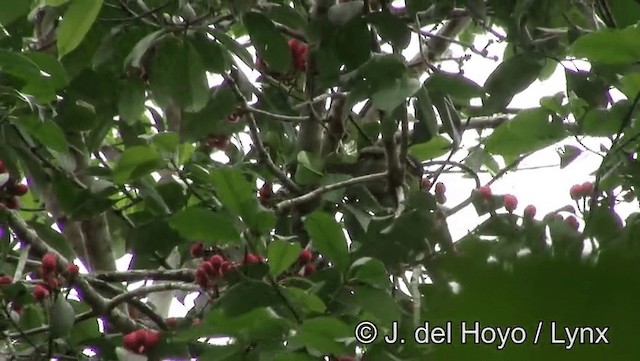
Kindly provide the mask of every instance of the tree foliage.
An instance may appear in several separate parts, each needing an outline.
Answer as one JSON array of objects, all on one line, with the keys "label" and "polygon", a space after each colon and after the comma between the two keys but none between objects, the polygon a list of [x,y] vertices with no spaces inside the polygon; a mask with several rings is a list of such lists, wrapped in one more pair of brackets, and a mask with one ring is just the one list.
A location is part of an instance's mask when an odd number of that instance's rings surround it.
[{"label": "tree foliage", "polygon": [[[0,352],[10,359],[110,360],[169,359],[285,361],[330,360],[604,359],[604,355],[624,360],[640,356],[637,308],[640,260],[638,212],[622,219],[615,209],[622,202],[637,203],[639,129],[636,109],[640,96],[640,6],[636,1],[477,0],[457,1],[290,1],[25,0],[0,2],[0,215],[0,332]],[[491,193],[490,185],[507,172],[515,172],[523,158],[570,138],[600,137],[602,161],[592,181],[572,187],[568,207],[544,216],[518,205],[515,196]],[[538,107],[512,110],[508,105],[535,81],[547,79],[560,66],[565,71],[566,91],[540,99]],[[457,167],[477,182],[467,201],[449,208],[439,175]],[[484,84],[475,83],[462,72],[469,57],[488,57],[495,43],[506,44],[504,55]],[[479,225],[451,246],[446,218],[468,206],[476,207]],[[168,317],[172,301],[191,305],[189,295],[196,301],[184,317]],[[563,168],[586,149],[567,145],[559,157]],[[357,337],[364,320],[377,326],[378,335],[370,342]],[[438,64],[451,58],[453,46],[465,54],[453,57],[461,72],[445,72]],[[461,147],[463,134],[489,128],[475,144]],[[126,270],[116,268],[116,261],[129,253],[133,257]],[[451,338],[440,342],[436,327],[449,328]],[[422,182],[412,172],[416,162],[427,171]],[[489,172],[494,179],[487,185],[478,181],[478,172]],[[576,59],[588,62],[588,71],[571,66]],[[384,341],[396,331],[398,342]],[[402,56],[415,47],[415,58]],[[492,39],[485,48],[478,39]]]}]

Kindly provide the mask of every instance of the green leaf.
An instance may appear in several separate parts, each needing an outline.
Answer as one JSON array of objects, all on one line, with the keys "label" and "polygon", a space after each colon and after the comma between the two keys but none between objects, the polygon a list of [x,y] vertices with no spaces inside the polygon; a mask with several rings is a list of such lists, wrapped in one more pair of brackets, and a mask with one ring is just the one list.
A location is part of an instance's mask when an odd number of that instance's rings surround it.
[{"label": "green leaf", "polygon": [[229,54],[216,40],[212,41],[203,34],[197,33],[193,39],[193,44],[194,46],[201,56],[203,60],[203,64],[208,71],[219,74],[222,74],[230,68],[231,62],[229,58]]},{"label": "green leaf", "polygon": [[625,28],[637,24],[640,19],[640,4],[634,0],[620,0],[608,3],[607,5],[609,10],[615,19],[616,23],[619,28]]},{"label": "green leaf", "polygon": [[41,121],[34,114],[20,119],[20,125],[24,127],[30,135],[37,139],[40,143],[53,150],[62,153],[68,153],[68,144],[64,133],[57,124],[50,120]]},{"label": "green leaf", "polygon": [[62,338],[66,338],[71,332],[74,325],[75,315],[75,311],[71,305],[64,297],[62,293],[59,293],[51,309],[50,320],[50,334],[52,339]]},{"label": "green leaf", "polygon": [[53,89],[57,90],[69,85],[69,78],[66,70],[59,60],[49,54],[40,52],[24,52],[23,55],[37,65],[40,70],[47,74]]},{"label": "green leaf", "polygon": [[485,148],[489,153],[507,156],[514,156],[544,148],[561,140],[565,137],[566,131],[561,123],[548,121],[550,117],[548,112],[541,108],[534,108],[521,111],[511,120],[502,124],[496,128],[486,141]]},{"label": "green leaf", "polygon": [[603,29],[583,36],[579,38],[571,44],[570,49],[571,54],[579,58],[586,58],[590,61],[606,64],[619,64],[632,63],[640,60],[640,28],[633,26],[622,30],[616,29]]},{"label": "green leaf", "polygon": [[349,337],[353,337],[353,330],[339,319],[330,317],[317,317],[319,318],[308,319],[304,321],[299,332],[294,338],[297,342],[323,353],[340,354],[346,351],[346,346],[343,340]]},{"label": "green leaf", "polygon": [[154,32],[147,35],[139,41],[136,44],[131,51],[126,57],[124,62],[124,66],[131,66],[135,68],[139,68],[143,67],[142,61],[148,50],[167,32],[164,30],[158,30]]},{"label": "green leaf", "polygon": [[326,311],[326,306],[322,300],[317,296],[308,290],[304,290],[299,288],[292,287],[288,287],[283,289],[283,291],[286,297],[292,304],[298,308],[303,309],[307,313],[322,313]]},{"label": "green leaf", "polygon": [[249,67],[253,68],[254,64],[253,60],[251,55],[246,48],[241,45],[234,39],[230,37],[222,31],[214,29],[208,29],[209,33],[225,47],[236,55]]},{"label": "green leaf", "polygon": [[256,341],[262,339],[269,339],[280,336],[290,329],[290,322],[276,314],[273,309],[266,307],[253,309],[242,314],[232,315],[226,314],[217,310],[207,314],[201,325],[186,330],[180,333],[180,339],[185,341],[205,336],[216,335],[221,335],[240,338],[242,340],[249,340]]},{"label": "green leaf", "polygon": [[211,173],[211,179],[216,191],[218,197],[222,204],[238,215],[243,216],[243,203],[248,200],[255,199],[255,193],[254,188],[250,182],[246,179],[240,171],[231,167],[220,167],[215,169]]},{"label": "green leaf", "polygon": [[82,1],[72,1],[64,14],[57,31],[57,42],[58,56],[61,58],[78,47],[94,23],[103,4],[103,0],[84,0]]},{"label": "green leaf", "polygon": [[406,76],[395,80],[385,88],[378,91],[372,97],[373,104],[381,110],[388,112],[391,112],[404,102],[409,97],[413,96],[421,87],[421,82],[417,79]]},{"label": "green leaf", "polygon": [[369,29],[366,22],[361,17],[356,17],[338,29],[336,35],[334,48],[339,60],[343,62],[348,70],[354,70],[369,60],[371,56],[371,41]]},{"label": "green leaf", "polygon": [[317,361],[318,359],[306,353],[295,352],[288,352],[290,353],[285,353],[276,355],[273,359],[273,361]]},{"label": "green leaf", "polygon": [[374,258],[364,257],[355,261],[351,267],[352,277],[357,280],[378,288],[385,289],[389,286],[390,281],[384,265],[382,262]]},{"label": "green leaf", "polygon": [[390,324],[399,318],[400,310],[398,305],[392,296],[385,290],[363,286],[353,288],[356,303],[365,311],[374,317],[380,322],[386,325]]},{"label": "green leaf", "polygon": [[55,230],[49,225],[33,221],[28,222],[29,226],[35,230],[40,237],[50,245],[52,246],[65,257],[69,259],[73,259],[76,257],[75,253],[68,242],[64,238],[60,233]]},{"label": "green leaf", "polygon": [[25,56],[16,52],[0,49],[0,72],[5,72],[25,81],[27,86],[21,91],[32,95],[42,102],[49,102],[55,98],[55,93],[49,79],[44,76],[36,63]]},{"label": "green leaf", "polygon": [[272,69],[279,73],[287,73],[291,70],[292,64],[292,53],[288,46],[287,42],[270,19],[261,13],[253,12],[248,12],[243,16],[243,21],[258,55]]},{"label": "green leaf", "polygon": [[349,259],[348,246],[341,227],[329,214],[317,211],[307,216],[304,220],[304,225],[316,249],[330,260],[335,263],[336,267],[343,272],[347,270]]},{"label": "green leaf", "polygon": [[217,245],[227,243],[236,243],[241,241],[240,234],[235,225],[233,220],[230,216],[220,213],[197,207],[190,207],[173,216],[170,221],[170,226],[174,229],[184,238],[190,240],[199,240],[212,245]]},{"label": "green leaf", "polygon": [[269,243],[267,252],[268,262],[270,269],[271,276],[277,276],[291,266],[296,261],[300,254],[301,250],[300,244],[295,242],[289,242],[276,239]]},{"label": "green leaf", "polygon": [[233,286],[226,290],[223,294],[216,302],[216,307],[220,308],[227,314],[231,316],[238,316],[249,312],[254,309],[264,307],[270,307],[277,304],[281,304],[281,300],[273,287],[263,282],[251,280],[247,280]]},{"label": "green leaf", "polygon": [[210,92],[205,69],[200,56],[191,43],[186,40],[173,37],[168,37],[159,42],[156,48],[151,70],[149,82],[155,98],[162,105],[166,105],[174,101],[186,111],[196,112],[205,107],[209,99]]},{"label": "green leaf", "polygon": [[328,10],[327,17],[330,22],[334,24],[339,26],[344,25],[354,18],[362,13],[362,9],[364,5],[364,2],[360,0],[351,0],[353,1],[340,2],[331,6]]},{"label": "green leaf", "polygon": [[129,78],[121,82],[118,99],[118,111],[121,118],[123,120],[129,124],[133,124],[137,122],[141,116],[146,111],[145,102],[146,99],[145,94],[145,85],[141,80]]},{"label": "green leaf", "polygon": [[428,77],[423,86],[431,93],[448,94],[455,99],[463,102],[467,102],[471,99],[484,96],[484,91],[480,85],[460,74],[455,74],[442,71],[433,74]]},{"label": "green leaf", "polygon": [[5,28],[9,26],[16,20],[22,17],[26,17],[29,12],[31,3],[27,1],[0,1],[0,25],[4,26]]},{"label": "green leaf", "polygon": [[381,38],[389,42],[399,50],[403,50],[407,48],[411,39],[411,32],[404,21],[387,11],[380,12],[375,12],[369,15],[369,20],[376,28]]},{"label": "green leaf", "polygon": [[417,160],[422,161],[430,160],[438,157],[446,153],[450,150],[452,145],[451,141],[443,136],[439,135],[429,141],[425,143],[417,144],[411,146],[408,150],[409,154],[413,155]]},{"label": "green leaf", "polygon": [[487,79],[484,85],[485,91],[490,95],[489,98],[483,101],[484,106],[488,112],[499,112],[510,103],[515,95],[523,91],[533,83],[537,78],[544,65],[544,64],[531,54],[524,53],[513,56],[502,62],[490,75]]},{"label": "green leaf", "polygon": [[163,164],[162,160],[156,151],[152,147],[144,146],[135,146],[125,149],[113,170],[113,179],[116,184],[124,184],[130,181],[144,176],[161,167]]},{"label": "green leaf", "polygon": [[415,116],[418,122],[414,127],[412,135],[412,144],[428,142],[439,133],[437,116],[435,112],[428,92],[423,85],[416,94],[416,98],[413,103],[415,111]]}]

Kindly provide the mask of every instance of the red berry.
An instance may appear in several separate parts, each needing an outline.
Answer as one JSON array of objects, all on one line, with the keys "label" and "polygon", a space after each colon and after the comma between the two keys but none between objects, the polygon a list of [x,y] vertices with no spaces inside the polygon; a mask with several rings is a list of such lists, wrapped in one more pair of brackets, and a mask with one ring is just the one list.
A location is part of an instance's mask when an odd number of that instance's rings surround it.
[{"label": "red berry", "polygon": [[4,202],[5,206],[9,209],[15,210],[19,208],[20,207],[20,203],[18,198],[16,197],[8,197]]},{"label": "red berry", "polygon": [[174,317],[165,319],[165,322],[168,328],[172,329],[176,328],[178,323],[176,318],[172,318]]},{"label": "red berry", "polygon": [[12,283],[13,282],[12,277],[7,275],[2,275],[4,276],[0,276],[0,285],[7,285]]},{"label": "red berry", "polygon": [[259,191],[259,200],[262,205],[265,205],[270,199],[273,193],[273,188],[271,183],[269,182],[265,182]]},{"label": "red berry", "polygon": [[307,263],[304,267],[303,274],[304,276],[308,276],[316,272],[316,268],[315,264],[311,263]]},{"label": "red berry", "polygon": [[160,341],[160,333],[157,331],[149,330],[145,330],[146,336],[146,340],[145,347],[148,348],[152,348],[157,345]]},{"label": "red berry", "polygon": [[139,354],[143,353],[146,345],[147,339],[147,335],[145,331],[140,329],[132,332],[128,334],[123,337],[123,344],[126,349],[132,352]]},{"label": "red berry", "polygon": [[260,71],[265,71],[267,67],[266,68],[266,64],[260,57],[256,57],[255,68]]},{"label": "red berry", "polygon": [[492,196],[492,192],[490,187],[488,186],[483,186],[477,189],[481,197],[486,200],[488,201],[491,200]]},{"label": "red berry", "polygon": [[200,267],[203,271],[204,269],[205,274],[209,276],[213,276],[217,273],[214,271],[216,271],[210,262],[206,261],[200,265]]},{"label": "red berry", "polygon": [[308,249],[303,249],[300,254],[299,257],[299,262],[305,264],[311,262],[311,261],[313,257],[312,251]]},{"label": "red berry", "polygon": [[75,278],[79,273],[79,267],[76,265],[72,263],[67,266],[66,270],[69,275],[70,278]]},{"label": "red berry", "polygon": [[5,165],[4,164],[2,160],[0,160],[0,174],[5,173],[6,171]]},{"label": "red berry", "polygon": [[204,246],[202,242],[195,242],[197,243],[193,243],[190,247],[190,255],[195,258],[201,258],[204,252]]},{"label": "red berry", "polygon": [[15,196],[21,196],[25,195],[28,191],[29,189],[27,185],[21,184],[15,184],[8,192]]},{"label": "red berry", "polygon": [[229,142],[229,138],[225,136],[213,136],[209,141],[210,146],[221,150],[226,148],[227,147]]},{"label": "red berry", "polygon": [[195,277],[195,283],[202,287],[203,288],[207,288],[208,286],[208,277],[207,272],[201,267],[196,270]]},{"label": "red berry", "polygon": [[437,182],[435,185],[435,194],[438,195],[444,195],[446,191],[446,186],[441,182]]},{"label": "red berry", "polygon": [[509,194],[503,196],[503,204],[506,210],[511,213],[517,208],[518,202],[517,198],[513,195]]},{"label": "red berry", "polygon": [[535,206],[533,205],[528,205],[524,210],[524,217],[527,219],[533,219],[535,216],[537,211]]},{"label": "red berry", "polygon": [[593,183],[589,182],[583,182],[581,186],[581,190],[584,197],[586,197],[590,195],[593,191]]},{"label": "red berry", "polygon": [[42,258],[42,266],[43,276],[45,276],[54,272],[57,268],[57,260],[56,256],[52,253],[46,253]]},{"label": "red berry", "polygon": [[45,286],[50,290],[58,290],[60,286],[60,282],[58,278],[51,278],[47,280]]},{"label": "red berry", "polygon": [[215,254],[210,258],[208,262],[212,265],[213,269],[218,270],[219,270],[221,266],[224,261],[224,259],[221,255]]},{"label": "red berry", "polygon": [[340,355],[335,358],[335,361],[355,361],[355,357],[350,355]]},{"label": "red berry", "polygon": [[583,197],[583,194],[582,185],[578,184],[574,184],[570,189],[570,196],[573,200],[577,200]]},{"label": "red berry", "polygon": [[235,267],[236,266],[232,263],[228,261],[224,261],[221,266],[219,271],[221,276],[223,276],[228,272],[234,269]]},{"label": "red berry", "polygon": [[49,290],[46,289],[43,285],[39,284],[37,284],[34,289],[33,292],[33,296],[37,301],[41,301],[49,295]]},{"label": "red berry", "polygon": [[421,186],[423,189],[427,189],[431,187],[431,182],[428,178],[424,177],[426,178],[422,178],[421,182]]},{"label": "red berry", "polygon": [[573,229],[577,231],[579,228],[579,223],[577,219],[572,215],[569,215],[564,221]]},{"label": "red berry", "polygon": [[247,253],[249,254],[246,254],[244,260],[244,264],[249,264],[258,263],[262,262],[262,257],[256,254],[251,253]]}]

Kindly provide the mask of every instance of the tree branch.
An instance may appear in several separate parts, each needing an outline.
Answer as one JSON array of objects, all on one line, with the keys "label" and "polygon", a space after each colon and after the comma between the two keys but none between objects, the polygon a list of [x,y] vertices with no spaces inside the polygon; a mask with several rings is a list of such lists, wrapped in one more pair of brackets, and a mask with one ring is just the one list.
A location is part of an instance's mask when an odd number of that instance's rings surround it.
[{"label": "tree branch", "polygon": [[274,206],[274,207],[277,212],[281,212],[295,206],[308,202],[313,199],[320,196],[325,193],[338,189],[362,183],[378,181],[388,176],[388,172],[384,172],[380,173],[376,173],[358,177],[356,177],[340,182],[328,185],[322,186],[310,192],[303,195],[280,202]]},{"label": "tree branch", "polygon": [[[255,118],[253,114],[250,112],[246,114],[251,138],[259,154],[260,162],[266,165],[271,172],[282,184],[286,188],[293,193],[298,194],[300,193],[300,189],[273,161],[267,151],[259,135],[259,132]],[[242,93],[234,79],[230,76],[224,73],[224,77],[244,108],[248,106],[247,100]]]},{"label": "tree branch", "polygon": [[[119,330],[123,332],[129,332],[138,328],[135,322],[118,310],[109,310],[107,313],[107,300],[102,297],[86,280],[79,276],[75,280],[75,284],[78,289],[80,297],[88,304],[97,315],[105,315],[108,321]],[[7,221],[9,227],[17,236],[22,241],[31,245],[33,253],[42,256],[47,253],[53,253],[58,259],[59,270],[64,271],[70,262],[56,250],[50,246],[37,235],[15,211],[10,211],[3,207],[0,207],[0,213]]]}]

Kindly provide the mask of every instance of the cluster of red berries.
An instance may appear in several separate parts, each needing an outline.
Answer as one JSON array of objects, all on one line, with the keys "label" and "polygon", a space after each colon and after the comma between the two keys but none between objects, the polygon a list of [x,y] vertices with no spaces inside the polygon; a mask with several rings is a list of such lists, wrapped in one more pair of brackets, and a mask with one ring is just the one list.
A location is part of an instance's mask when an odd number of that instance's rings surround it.
[{"label": "cluster of red berries", "polygon": [[261,205],[266,206],[272,198],[273,194],[273,186],[271,182],[265,182],[258,192],[258,199]]},{"label": "cluster of red berries", "polygon": [[[516,196],[511,194],[505,194],[502,198],[502,204],[505,209],[510,213],[514,212],[518,205],[518,200]],[[488,202],[492,200],[493,196],[492,189],[488,186],[483,186],[479,188],[478,187],[477,191],[482,199]],[[527,205],[523,212],[523,217],[528,220],[532,220],[535,216],[537,212],[537,208],[533,205]]]},{"label": "cluster of red berries", "polygon": [[[37,273],[42,281],[34,287],[32,295],[37,301],[41,301],[48,297],[52,292],[58,290],[61,284],[58,272],[58,261],[56,255],[52,253],[47,253],[42,258],[40,267]],[[73,280],[79,273],[79,269],[77,265],[70,263],[64,272],[69,280]]]},{"label": "cluster of red berries", "polygon": [[142,355],[155,346],[160,342],[160,333],[156,331],[144,329],[139,329],[130,333],[129,333],[123,337],[123,344],[126,349],[134,353]]},{"label": "cluster of red berries", "polygon": [[[199,285],[204,289],[210,288],[218,278],[223,278],[227,273],[236,269],[237,265],[220,254],[214,254],[209,259],[202,262],[197,269],[195,275],[195,283]],[[204,246],[202,242],[198,242],[191,245],[190,252],[191,256],[195,258],[200,258],[204,256]],[[263,262],[263,258],[259,255],[252,253],[247,253],[244,258],[243,265]]]},{"label": "cluster of red berries", "polygon": [[[293,61],[293,67],[295,71],[306,71],[307,65],[307,55],[308,49],[307,45],[301,42],[296,39],[290,39],[288,42],[289,49],[290,49]],[[258,70],[263,71],[267,71],[268,66],[265,64],[264,60],[258,57],[255,65]]]},{"label": "cluster of red berries", "polygon": [[223,277],[230,270],[234,269],[235,265],[231,262],[227,261],[222,255],[215,254],[208,260],[202,262],[196,271],[195,277],[196,279],[196,283],[204,289],[210,288],[214,283],[215,279]]},{"label": "cluster of red berries", "polygon": [[313,262],[313,254],[311,250],[307,249],[303,249],[300,254],[298,258],[298,260],[299,264],[304,265],[302,271],[303,276],[308,276],[316,272],[316,266]]},{"label": "cluster of red berries", "polygon": [[576,200],[590,196],[593,190],[593,184],[590,182],[585,182],[581,184],[577,184],[573,185],[570,189],[570,195],[573,200]]},{"label": "cluster of red berries", "polygon": [[[10,177],[0,188],[0,204],[2,204],[6,207],[10,209],[18,209],[20,205],[19,198],[27,193],[29,189],[27,185],[22,184],[18,183],[15,179]],[[3,162],[0,159],[0,174],[6,173],[6,169]]]}]

